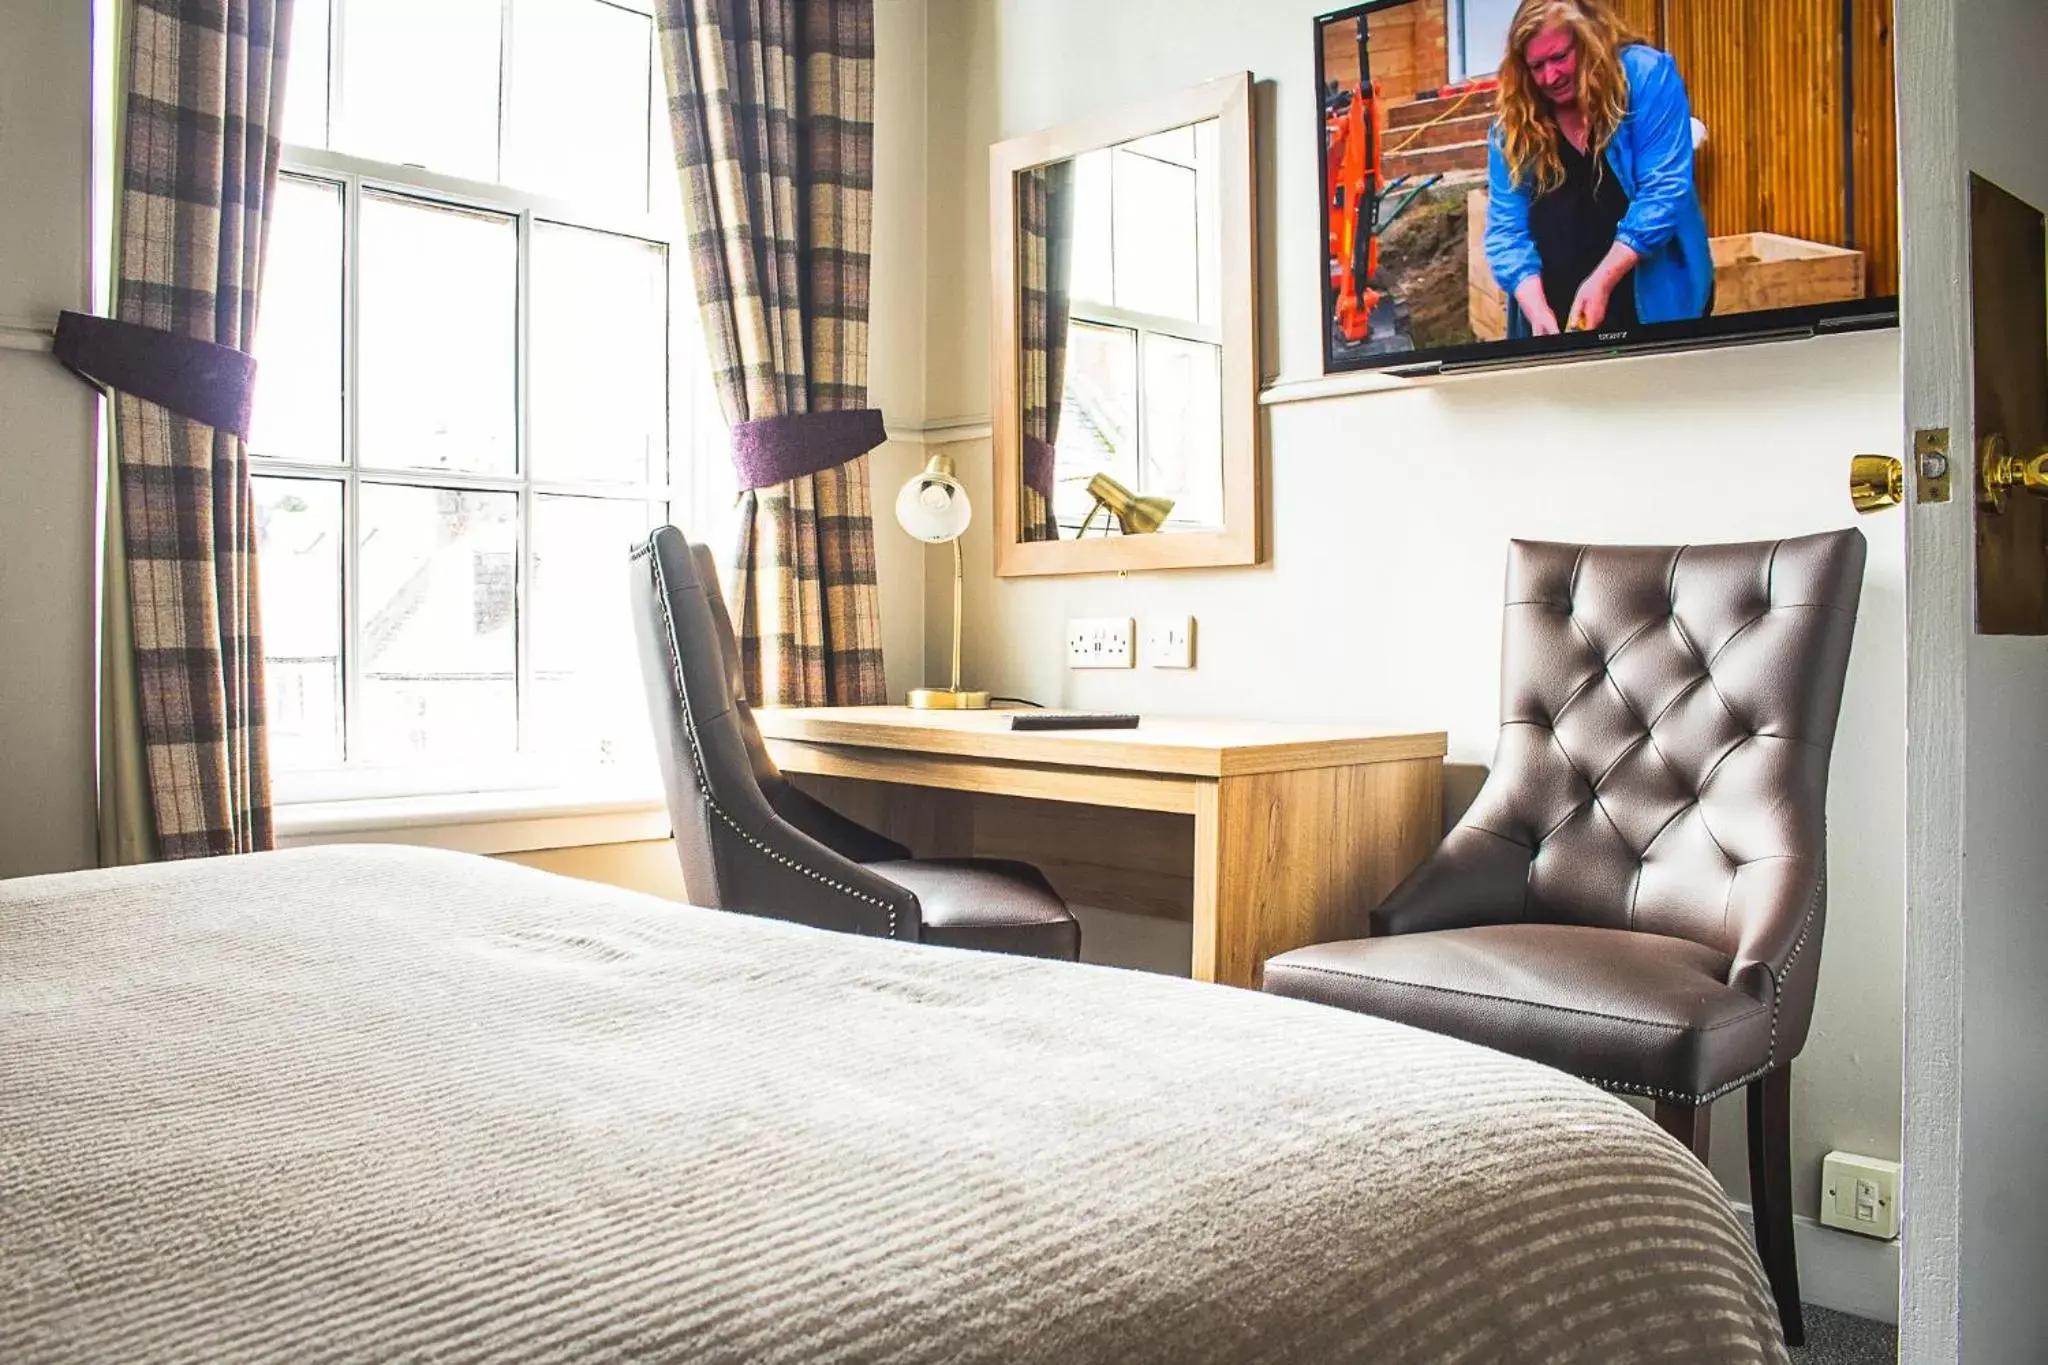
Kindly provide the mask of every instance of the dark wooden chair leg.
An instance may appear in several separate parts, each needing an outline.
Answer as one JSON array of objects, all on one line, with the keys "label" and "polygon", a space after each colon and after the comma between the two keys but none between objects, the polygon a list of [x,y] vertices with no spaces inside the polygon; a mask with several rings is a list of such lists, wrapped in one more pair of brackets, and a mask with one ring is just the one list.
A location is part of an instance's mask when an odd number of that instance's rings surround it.
[{"label": "dark wooden chair leg", "polygon": [[1702,1164],[1708,1162],[1711,1109],[1677,1101],[1657,1100],[1655,1107],[1656,1122],[1695,1155]]},{"label": "dark wooden chair leg", "polygon": [[1788,1346],[1797,1347],[1805,1343],[1794,1241],[1790,1176],[1790,1063],[1747,1085],[1748,1154],[1752,1203],[1758,1252],[1775,1298]]}]

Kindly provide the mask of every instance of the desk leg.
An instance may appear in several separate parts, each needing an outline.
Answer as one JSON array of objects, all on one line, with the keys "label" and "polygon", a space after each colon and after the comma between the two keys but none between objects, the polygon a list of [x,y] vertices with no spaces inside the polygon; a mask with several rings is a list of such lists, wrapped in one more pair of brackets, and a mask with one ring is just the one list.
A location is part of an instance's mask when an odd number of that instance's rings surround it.
[{"label": "desk leg", "polygon": [[1438,842],[1442,823],[1442,763],[1430,758],[1222,778],[1198,789],[1195,832],[1192,965],[1195,979],[1256,988],[1265,959],[1306,944],[1363,935],[1366,916]]}]

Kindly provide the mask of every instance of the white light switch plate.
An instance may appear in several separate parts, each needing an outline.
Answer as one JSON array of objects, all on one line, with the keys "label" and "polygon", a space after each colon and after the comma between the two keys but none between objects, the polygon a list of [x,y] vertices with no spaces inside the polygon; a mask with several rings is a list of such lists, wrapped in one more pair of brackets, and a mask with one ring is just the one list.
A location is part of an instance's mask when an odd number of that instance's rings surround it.
[{"label": "white light switch plate", "polygon": [[1820,1220],[1822,1224],[1882,1239],[1896,1237],[1899,1229],[1898,1196],[1901,1168],[1898,1162],[1835,1151],[1824,1156]]},{"label": "white light switch plate", "polygon": [[1074,618],[1067,622],[1068,667],[1074,669],[1126,669],[1133,666],[1134,620],[1127,618]]},{"label": "white light switch plate", "polygon": [[1190,616],[1151,618],[1146,624],[1142,655],[1145,666],[1155,668],[1188,669],[1194,667],[1194,618]]}]

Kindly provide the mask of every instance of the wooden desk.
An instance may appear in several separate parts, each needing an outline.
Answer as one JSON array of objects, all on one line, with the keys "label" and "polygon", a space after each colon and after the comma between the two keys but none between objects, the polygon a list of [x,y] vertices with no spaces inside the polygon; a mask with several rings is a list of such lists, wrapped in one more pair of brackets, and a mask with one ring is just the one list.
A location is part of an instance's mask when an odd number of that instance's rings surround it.
[{"label": "wooden desk", "polygon": [[1388,733],[1351,726],[1146,717],[1135,730],[1024,732],[1008,730],[1006,712],[929,712],[900,707],[762,709],[755,714],[777,764],[823,799],[928,856],[1009,856],[1032,862],[1075,904],[1186,917],[1192,922],[1192,972],[1197,979],[1255,987],[1264,959],[1298,946],[1362,932],[1361,918],[1437,843],[1441,833],[1444,733]]}]

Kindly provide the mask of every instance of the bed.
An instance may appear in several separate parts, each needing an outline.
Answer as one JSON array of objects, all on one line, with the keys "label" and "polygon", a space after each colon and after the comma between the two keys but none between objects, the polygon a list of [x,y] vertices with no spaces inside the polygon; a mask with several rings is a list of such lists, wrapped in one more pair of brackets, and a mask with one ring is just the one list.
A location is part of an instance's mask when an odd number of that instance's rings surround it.
[{"label": "bed", "polygon": [[1635,1110],[1557,1072],[1407,1028],[1293,1001],[1136,973],[855,938],[688,907],[465,855],[359,846],[0,882],[0,1360],[24,1362],[381,1360],[1062,1362],[1784,1361],[1774,1313],[1744,1227],[1707,1173]]}]

